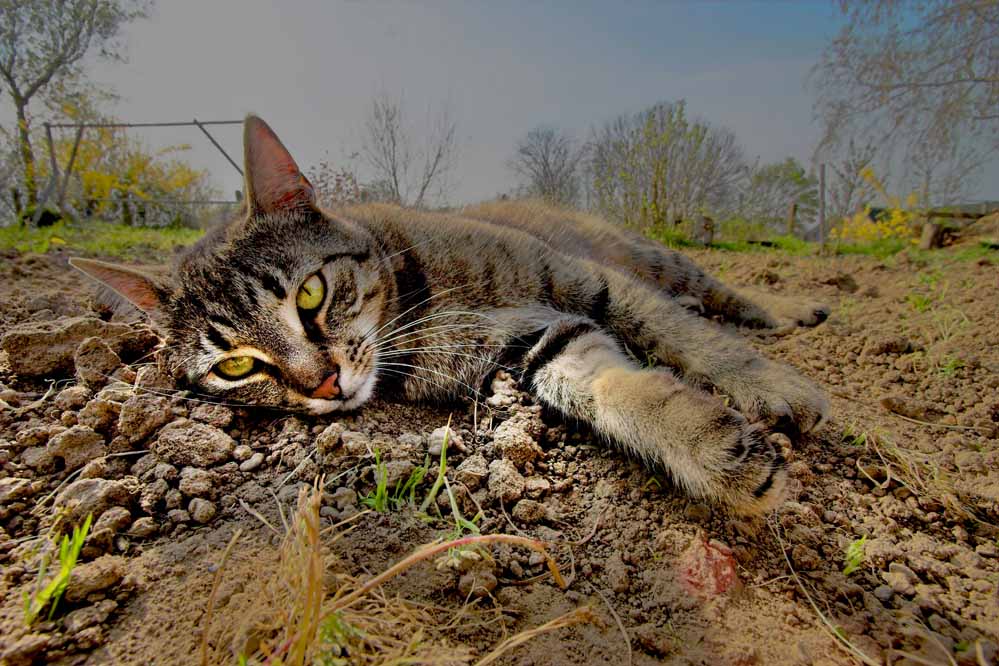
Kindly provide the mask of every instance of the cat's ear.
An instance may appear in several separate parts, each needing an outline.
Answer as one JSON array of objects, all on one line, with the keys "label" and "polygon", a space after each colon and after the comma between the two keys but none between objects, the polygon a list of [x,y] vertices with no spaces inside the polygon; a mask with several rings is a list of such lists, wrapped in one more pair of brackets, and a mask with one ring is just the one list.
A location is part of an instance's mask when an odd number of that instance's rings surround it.
[{"label": "cat's ear", "polygon": [[315,207],[315,193],[313,187],[301,172],[295,161],[270,127],[258,116],[248,115],[244,124],[244,144],[246,197],[252,213],[270,213]]},{"label": "cat's ear", "polygon": [[70,258],[70,265],[103,284],[141,310],[158,326],[163,326],[165,322],[165,306],[169,293],[168,289],[152,276],[135,269],[95,260],[79,258]]}]

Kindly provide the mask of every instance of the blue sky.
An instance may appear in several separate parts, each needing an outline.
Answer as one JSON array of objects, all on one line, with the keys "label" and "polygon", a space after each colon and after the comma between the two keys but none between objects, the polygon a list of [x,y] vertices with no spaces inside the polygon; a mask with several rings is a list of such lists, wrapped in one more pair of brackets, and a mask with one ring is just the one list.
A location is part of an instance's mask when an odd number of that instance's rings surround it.
[{"label": "blue sky", "polygon": [[[792,155],[806,162],[819,135],[804,78],[841,22],[832,2],[751,2],[734,0],[713,2],[364,2],[229,0],[160,0],[151,18],[128,28],[129,62],[123,65],[99,64],[92,69],[94,78],[112,86],[122,98],[113,111],[121,118],[136,121],[237,118],[254,111],[270,122],[303,167],[328,157],[338,163],[356,149],[364,112],[374,93],[403,94],[409,111],[417,120],[443,100],[449,101],[458,122],[461,151],[452,202],[474,201],[508,190],[514,183],[505,165],[517,138],[538,124],[557,125],[584,137],[593,125],[661,100],[687,99],[689,112],[735,131],[749,157],[770,161]],[[240,185],[239,177],[195,130],[145,130],[139,135],[154,145],[191,141],[190,161],[207,168],[228,194]],[[230,152],[240,153],[238,128],[222,128],[217,135]]]}]

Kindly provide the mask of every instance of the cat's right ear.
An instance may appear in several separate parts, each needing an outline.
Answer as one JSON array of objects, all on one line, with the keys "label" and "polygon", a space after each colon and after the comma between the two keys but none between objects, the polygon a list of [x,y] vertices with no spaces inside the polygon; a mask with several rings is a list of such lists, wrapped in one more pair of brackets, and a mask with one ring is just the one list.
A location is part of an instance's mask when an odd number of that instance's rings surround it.
[{"label": "cat's right ear", "polygon": [[68,264],[105,285],[145,313],[157,327],[162,327],[165,323],[165,306],[169,291],[153,277],[135,269],[95,260],[80,258],[71,258]]}]

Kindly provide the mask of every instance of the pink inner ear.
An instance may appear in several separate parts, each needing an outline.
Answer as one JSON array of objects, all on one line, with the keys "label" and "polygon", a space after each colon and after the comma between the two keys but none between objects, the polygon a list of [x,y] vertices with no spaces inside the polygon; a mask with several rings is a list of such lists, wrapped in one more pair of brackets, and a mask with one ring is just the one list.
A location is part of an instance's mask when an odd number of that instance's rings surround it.
[{"label": "pink inner ear", "polygon": [[274,212],[285,209],[291,209],[313,204],[315,199],[313,187],[301,172],[294,160],[271,129],[262,120],[252,118],[247,121],[247,173],[250,183],[253,200],[258,209],[264,212]]},{"label": "pink inner ear", "polygon": [[74,266],[102,282],[120,294],[137,307],[147,313],[152,314],[158,311],[162,306],[160,297],[151,281],[138,273],[101,262],[77,259],[71,262]]}]

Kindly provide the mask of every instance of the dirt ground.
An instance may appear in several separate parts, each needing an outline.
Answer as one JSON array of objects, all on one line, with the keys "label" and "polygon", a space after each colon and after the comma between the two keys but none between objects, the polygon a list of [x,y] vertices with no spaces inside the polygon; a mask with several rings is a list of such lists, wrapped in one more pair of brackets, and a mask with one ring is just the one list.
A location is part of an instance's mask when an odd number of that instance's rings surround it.
[{"label": "dirt ground", "polygon": [[[773,516],[743,521],[676,493],[663,479],[578,429],[543,413],[509,382],[497,381],[493,398],[435,408],[375,402],[353,416],[315,419],[212,405],[176,393],[155,366],[155,341],[138,323],[103,322],[90,306],[90,286],[68,268],[63,254],[0,256],[0,335],[7,335],[0,362],[0,661],[7,664],[197,664],[213,582],[232,534],[242,530],[218,579],[209,643],[216,661],[238,663],[220,636],[241,617],[276,565],[282,525],[302,486],[325,474],[323,519],[330,524],[354,516],[374,486],[374,450],[386,464],[390,488],[437,451],[448,417],[457,436],[448,447],[448,479],[466,519],[481,511],[478,530],[531,536],[547,542],[570,586],[560,590],[547,575],[543,558],[515,546],[499,545],[470,573],[422,564],[389,583],[384,591],[424,605],[452,623],[445,637],[481,656],[504,638],[578,607],[590,606],[597,621],[543,634],[502,656],[500,663],[521,666],[552,664],[851,664],[925,664],[995,664],[999,631],[999,345],[999,267],[987,261],[917,263],[904,254],[884,261],[868,257],[811,258],[701,251],[694,258],[728,282],[823,299],[835,308],[827,323],[781,336],[749,334],[762,352],[795,366],[825,387],[832,399],[832,419],[813,435],[784,443],[793,474],[788,499]],[[440,496],[441,519],[424,522],[411,505],[366,514],[329,549],[340,571],[365,579],[450,531],[450,507]],[[35,585],[40,553],[54,527],[78,524],[90,512],[95,522],[56,617],[24,625],[24,593]],[[696,572],[710,555],[735,570],[713,590]],[[863,537],[862,554],[844,574],[846,548]],[[436,470],[414,491],[417,505],[426,494]]]}]

